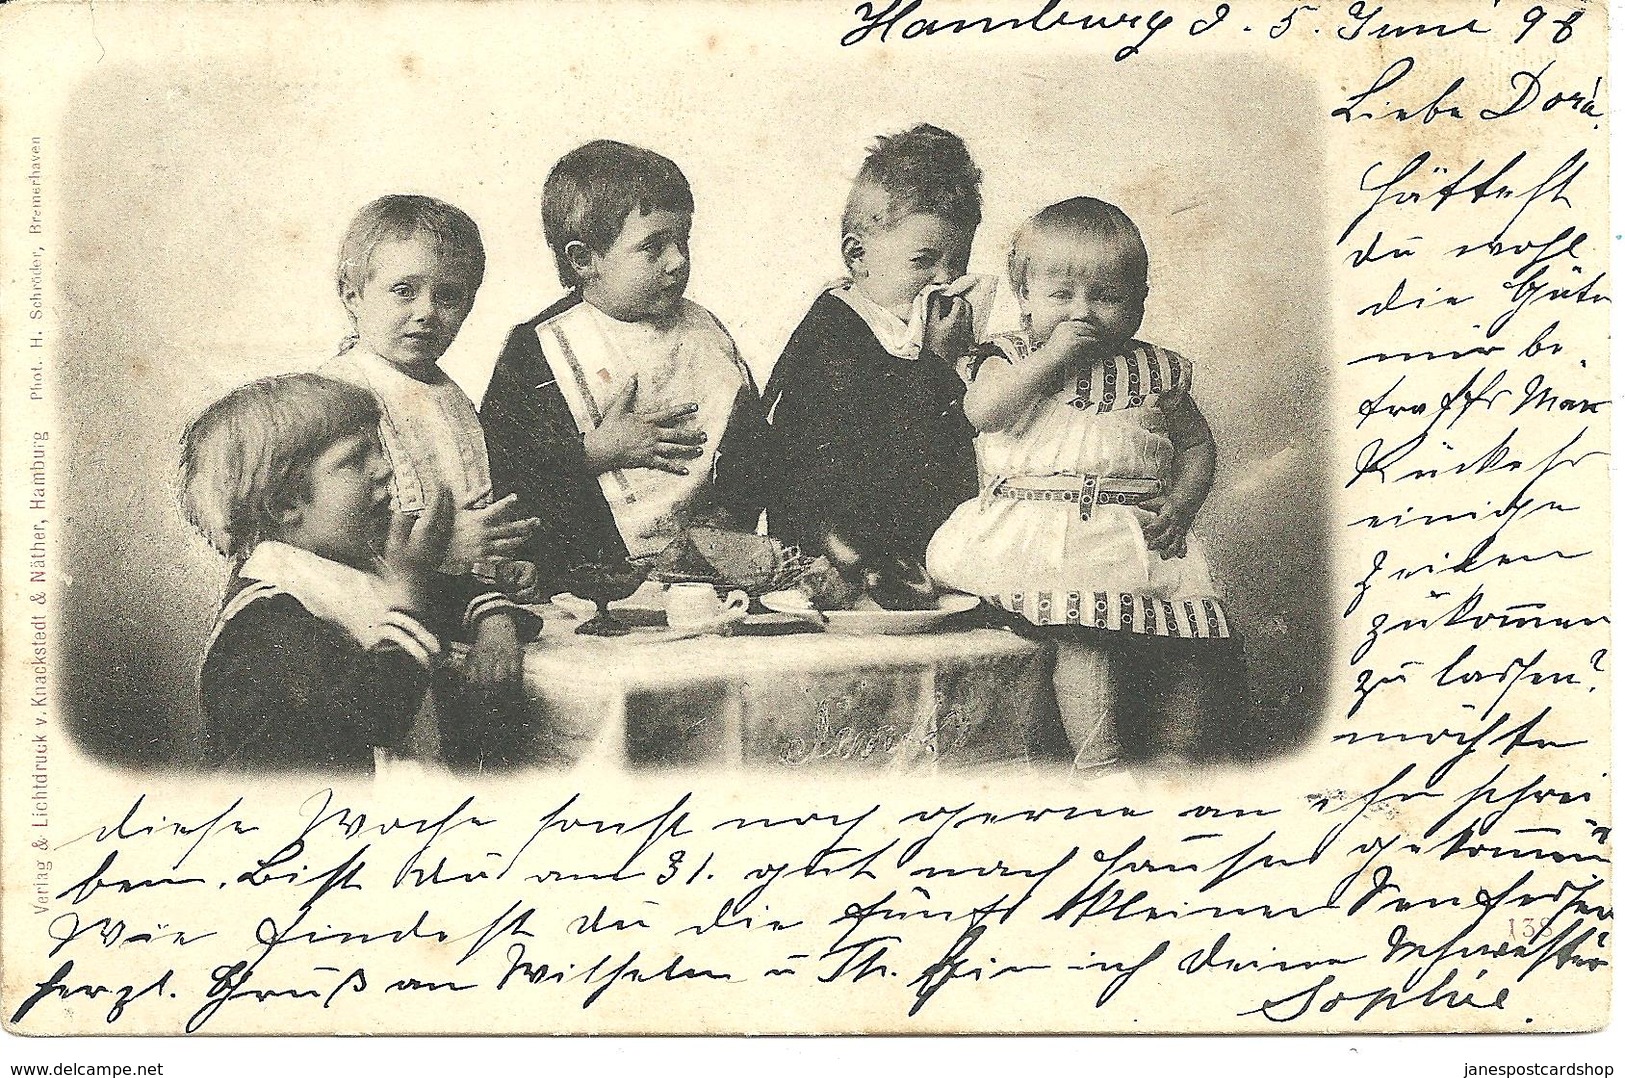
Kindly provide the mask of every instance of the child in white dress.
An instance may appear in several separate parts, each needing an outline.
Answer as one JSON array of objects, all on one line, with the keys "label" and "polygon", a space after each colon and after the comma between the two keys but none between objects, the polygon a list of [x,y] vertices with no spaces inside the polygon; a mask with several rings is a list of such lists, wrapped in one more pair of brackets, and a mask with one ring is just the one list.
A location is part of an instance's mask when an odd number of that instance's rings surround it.
[{"label": "child in white dress", "polygon": [[337,289],[355,328],[336,358],[323,365],[320,373],[370,390],[380,403],[383,447],[393,471],[392,498],[396,512],[420,515],[445,491],[456,510],[445,570],[456,575],[479,565],[484,575],[499,576],[510,589],[522,594],[534,571],[523,563],[492,564],[517,552],[538,524],[536,520],[514,520],[515,497],[495,498],[485,438],[472,400],[438,365],[471,309],[484,275],[485,254],[477,226],[463,211],[440,200],[420,195],[387,195],[363,207],[349,227],[340,252]]},{"label": "child in white dress", "polygon": [[1010,257],[1010,279],[1023,311],[1025,332],[997,338],[971,356],[965,411],[975,429],[981,496],[960,506],[936,534],[928,551],[928,571],[943,584],[981,595],[1055,636],[1058,652],[1055,679],[1058,704],[1079,769],[1109,766],[1118,760],[1185,759],[1202,751],[1202,734],[1226,728],[1246,704],[1241,648],[1215,588],[1205,553],[1188,531],[1211,486],[1216,454],[1211,432],[1190,394],[1191,362],[1174,352],[1133,339],[1145,312],[1148,258],[1140,233],[1121,209],[1091,198],[1074,198],[1045,209],[1018,229]]},{"label": "child in white dress", "polygon": [[[457,207],[425,195],[390,194],[367,204],[352,221],[341,247],[335,283],[354,329],[338,356],[322,366],[320,374],[366,389],[378,401],[381,446],[390,468],[393,511],[419,519],[444,500],[453,507],[451,534],[441,572],[455,576],[471,573],[494,582],[522,601],[535,597],[535,564],[514,558],[540,522],[514,519],[516,496],[495,497],[485,438],[472,400],[438,365],[471,310],[484,275],[485,253],[476,223]],[[467,675],[474,692],[454,705],[447,699],[442,723],[425,711],[395,750],[404,757],[486,765],[472,756],[481,740],[493,743],[522,733],[520,649],[515,619],[496,617],[488,632],[503,634],[504,645],[471,656]]]}]

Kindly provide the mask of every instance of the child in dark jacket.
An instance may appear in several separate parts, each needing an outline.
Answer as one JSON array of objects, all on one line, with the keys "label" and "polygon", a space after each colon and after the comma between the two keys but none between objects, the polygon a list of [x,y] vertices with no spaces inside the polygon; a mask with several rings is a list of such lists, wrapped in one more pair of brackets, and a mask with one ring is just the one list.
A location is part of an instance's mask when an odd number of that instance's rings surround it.
[{"label": "child in dark jacket", "polygon": [[567,296],[512,331],[494,370],[481,410],[494,483],[518,495],[518,512],[541,522],[521,556],[537,564],[544,595],[565,588],[573,565],[658,554],[688,527],[709,524],[753,530],[760,508],[741,499],[729,457],[737,441],[750,442],[760,406],[754,383],[728,332],[710,312],[686,297],[694,197],[677,164],[647,149],[601,139],[565,154],[545,181],[542,202],[544,232]]},{"label": "child in dark jacket", "polygon": [[763,399],[771,424],[756,454],[755,471],[770,534],[814,552],[832,529],[874,556],[892,555],[922,562],[929,539],[958,504],[975,495],[978,487],[972,428],[963,414],[964,386],[953,365],[971,345],[966,264],[981,214],[980,175],[961,139],[948,132],[923,124],[877,142],[857,175],[843,218],[841,252],[850,276],[817,297],[776,364]]},{"label": "child in dark jacket", "polygon": [[250,382],[210,407],[187,429],[182,446],[182,501],[187,517],[234,567],[205,657],[201,674],[205,758],[214,767],[270,770],[371,771],[377,753],[395,750],[424,712],[465,755],[459,762],[477,762],[487,748],[457,724],[463,716],[433,715],[430,688],[451,637],[469,638],[468,679],[494,699],[516,699],[520,671],[519,634],[535,628],[535,618],[473,578],[439,574],[451,532],[451,504],[444,496],[416,519],[391,513],[390,472],[379,443],[377,403],[366,390],[312,374],[296,374]]}]

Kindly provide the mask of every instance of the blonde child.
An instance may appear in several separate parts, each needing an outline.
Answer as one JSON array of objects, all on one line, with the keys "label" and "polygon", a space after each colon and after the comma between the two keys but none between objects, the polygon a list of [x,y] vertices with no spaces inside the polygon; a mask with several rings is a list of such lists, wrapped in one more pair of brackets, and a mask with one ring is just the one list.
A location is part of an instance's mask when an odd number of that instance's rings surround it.
[{"label": "blonde child", "polygon": [[[538,522],[514,519],[515,496],[494,500],[486,443],[473,402],[438,365],[471,309],[484,275],[485,255],[477,225],[458,208],[424,195],[387,195],[368,204],[356,216],[343,239],[336,276],[338,291],[353,327],[338,357],[321,367],[321,373],[368,389],[380,401],[383,449],[393,469],[393,501],[398,512],[420,514],[445,490],[456,509],[445,569],[454,574],[519,551]],[[509,565],[503,575],[521,593],[534,581],[532,568]]]},{"label": "blonde child", "polygon": [[1241,649],[1215,588],[1202,546],[1188,531],[1211,486],[1216,455],[1211,431],[1190,393],[1191,363],[1181,355],[1135,339],[1148,293],[1148,255],[1137,228],[1120,209],[1095,199],[1074,198],[1050,207],[1020,226],[1010,251],[1010,280],[1021,306],[1025,331],[999,338],[976,353],[965,410],[976,429],[983,490],[959,508],[931,541],[927,567],[939,582],[978,594],[1048,631],[1058,641],[1055,692],[1079,768],[1108,766],[1118,759],[1178,761],[1200,753],[1203,723],[1219,729],[1246,705]]},{"label": "blonde child", "polygon": [[206,760],[217,768],[370,771],[377,753],[395,749],[423,712],[448,638],[471,640],[470,677],[483,691],[510,697],[517,668],[516,625],[534,629],[535,620],[479,581],[440,574],[451,529],[449,502],[443,494],[415,519],[390,511],[390,471],[378,441],[379,409],[373,397],[359,388],[313,374],[293,374],[249,383],[211,406],[186,429],[181,450],[181,498],[185,515],[233,568],[203,663],[200,683]]}]

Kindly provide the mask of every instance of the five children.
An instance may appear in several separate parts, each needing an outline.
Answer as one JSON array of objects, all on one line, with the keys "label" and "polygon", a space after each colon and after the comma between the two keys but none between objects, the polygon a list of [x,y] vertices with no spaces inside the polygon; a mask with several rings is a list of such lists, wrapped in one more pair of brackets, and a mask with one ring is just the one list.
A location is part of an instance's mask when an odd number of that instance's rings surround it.
[{"label": "five children", "polygon": [[[266,379],[237,390],[199,416],[182,440],[185,513],[234,568],[202,672],[206,754],[215,765],[363,770],[389,752],[484,767],[524,758],[519,643],[538,623],[512,600],[563,591],[577,566],[651,554],[697,523],[756,531],[811,548],[835,531],[868,554],[923,559],[939,582],[982,596],[1056,641],[1055,690],[1077,767],[1197,755],[1203,725],[1228,723],[1245,698],[1241,652],[1190,524],[1211,488],[1215,456],[1211,432],[1191,396],[1191,363],[1136,338],[1147,293],[1147,252],[1133,223],[1115,206],[1079,197],[1042,211],[1018,230],[1009,264],[1024,331],[975,346],[965,270],[981,215],[980,172],[957,136],[923,123],[875,143],[848,197],[839,246],[848,276],[820,294],[784,349],[763,397],[717,318],[687,298],[694,197],[679,167],[649,150],[601,139],[564,155],[543,185],[542,229],[567,295],[509,334],[480,412],[437,365],[474,303],[486,261],[476,224],[458,209],[426,196],[388,195],[363,208],[345,237],[336,279],[354,333],[323,373]],[[471,642],[464,675],[448,679],[441,663],[450,638]]]}]

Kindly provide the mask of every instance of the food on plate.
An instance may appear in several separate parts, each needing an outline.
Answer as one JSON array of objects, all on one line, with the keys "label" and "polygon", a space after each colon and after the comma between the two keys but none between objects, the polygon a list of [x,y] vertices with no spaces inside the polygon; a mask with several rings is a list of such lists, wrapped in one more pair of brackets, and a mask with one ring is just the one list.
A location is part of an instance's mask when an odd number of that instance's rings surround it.
[{"label": "food on plate", "polygon": [[903,558],[893,557],[880,560],[878,565],[867,574],[867,592],[882,608],[890,610],[918,610],[935,608],[939,591],[921,564]]},{"label": "food on plate", "polygon": [[743,590],[752,596],[792,586],[810,562],[793,548],[787,547],[770,537],[709,527],[694,527],[672,540],[654,560],[650,575],[663,583],[702,582]]},{"label": "food on plate", "polygon": [[651,572],[662,580],[679,581],[706,581],[717,574],[717,568],[702,555],[690,535],[686,532],[672,540],[656,558]]},{"label": "food on plate", "polygon": [[787,547],[771,537],[707,527],[692,527],[670,542],[651,563],[649,577],[664,583],[699,582],[743,590],[753,596],[790,589],[805,595],[813,607],[822,611],[855,609],[926,610],[935,608],[939,590],[919,563],[894,556],[869,554],[859,543],[833,530],[824,535],[818,557],[808,557],[795,547]]},{"label": "food on plate", "polygon": [[818,610],[873,609],[898,610],[921,610],[935,608],[938,591],[922,565],[897,556],[876,556],[865,553],[859,545],[831,529],[823,540],[824,552],[803,571],[795,586]]},{"label": "food on plate", "polygon": [[812,606],[820,610],[838,610],[851,608],[864,594],[862,583],[848,579],[836,566],[827,555],[814,559],[795,584],[795,590],[806,596]]}]

